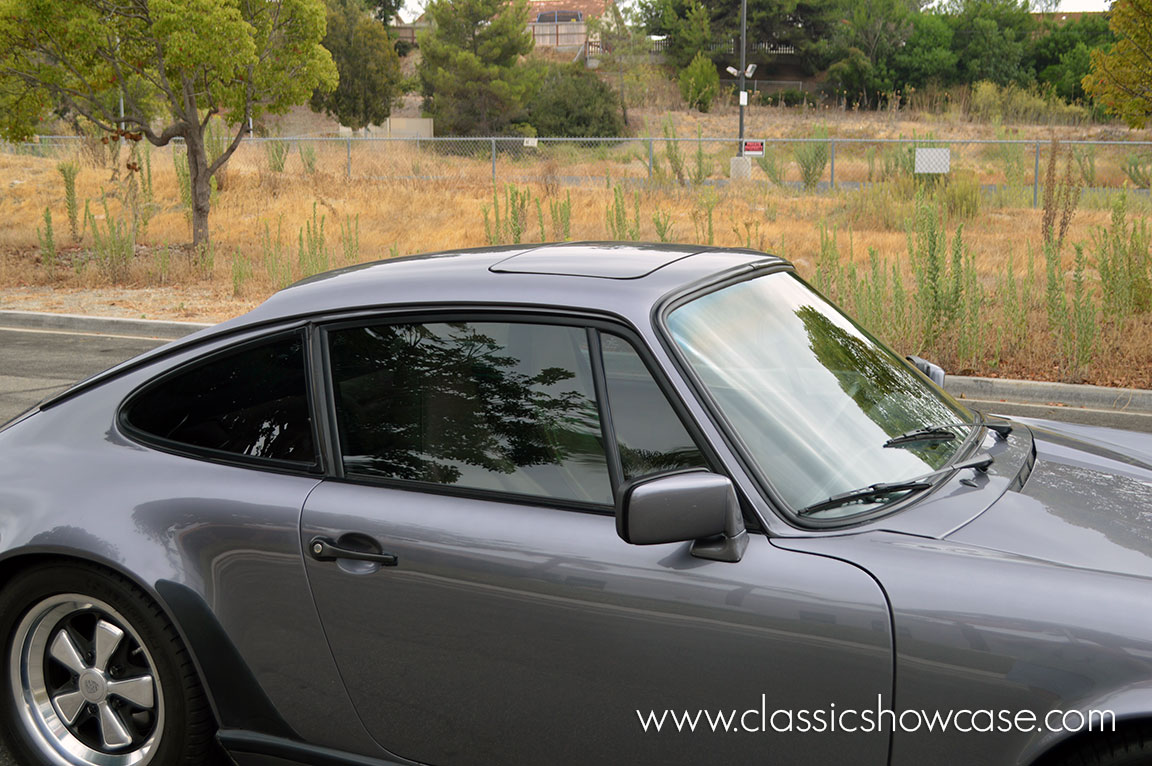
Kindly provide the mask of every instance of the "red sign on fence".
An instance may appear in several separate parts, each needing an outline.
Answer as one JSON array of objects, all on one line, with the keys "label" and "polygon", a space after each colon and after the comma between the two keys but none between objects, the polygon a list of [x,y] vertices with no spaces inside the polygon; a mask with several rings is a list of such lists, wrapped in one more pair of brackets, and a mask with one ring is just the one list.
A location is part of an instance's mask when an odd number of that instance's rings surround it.
[{"label": "red sign on fence", "polygon": [[764,140],[745,140],[743,152],[744,156],[764,156]]}]

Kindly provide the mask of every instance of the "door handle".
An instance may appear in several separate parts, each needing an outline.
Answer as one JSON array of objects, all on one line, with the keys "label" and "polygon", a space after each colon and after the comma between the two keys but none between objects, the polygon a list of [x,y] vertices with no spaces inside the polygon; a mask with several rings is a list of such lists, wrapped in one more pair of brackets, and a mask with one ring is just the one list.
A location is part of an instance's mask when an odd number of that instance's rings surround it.
[{"label": "door handle", "polygon": [[346,548],[337,545],[329,539],[317,536],[313,538],[309,544],[309,551],[312,558],[318,561],[334,561],[338,559],[345,559],[372,562],[387,567],[397,566],[398,562],[398,556],[387,553],[376,553]]}]

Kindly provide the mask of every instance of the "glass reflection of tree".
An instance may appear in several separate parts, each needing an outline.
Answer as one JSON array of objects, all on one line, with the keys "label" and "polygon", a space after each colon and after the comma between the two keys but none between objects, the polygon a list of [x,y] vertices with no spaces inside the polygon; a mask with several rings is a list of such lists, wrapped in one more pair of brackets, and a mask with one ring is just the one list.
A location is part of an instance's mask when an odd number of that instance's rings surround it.
[{"label": "glass reflection of tree", "polygon": [[[840,388],[859,406],[860,410],[889,436],[895,436],[913,429],[930,425],[956,422],[959,418],[909,371],[877,346],[837,325],[831,318],[812,306],[801,306],[795,311],[809,337],[809,347],[822,365],[836,376]],[[933,464],[940,462],[939,444],[926,444],[909,447],[911,452]],[[944,451],[950,454],[954,448],[949,446]]]},{"label": "glass reflection of tree", "polygon": [[578,390],[557,390],[555,386],[575,377],[572,371],[557,367],[544,368],[530,376],[515,369],[521,360],[503,353],[503,346],[466,323],[442,324],[449,332],[436,332],[424,325],[387,326],[337,333],[333,354],[334,374],[340,388],[341,421],[348,441],[344,454],[354,456],[355,469],[389,477],[449,484],[456,482],[462,473],[453,463],[462,463],[505,474],[525,466],[561,463],[569,455],[592,451],[604,454],[593,434],[599,429],[594,403]]},{"label": "glass reflection of tree", "polygon": [[694,447],[679,448],[663,451],[629,447],[620,443],[619,448],[625,478],[629,479],[652,474],[688,468],[706,468],[707,464],[699,450]]}]

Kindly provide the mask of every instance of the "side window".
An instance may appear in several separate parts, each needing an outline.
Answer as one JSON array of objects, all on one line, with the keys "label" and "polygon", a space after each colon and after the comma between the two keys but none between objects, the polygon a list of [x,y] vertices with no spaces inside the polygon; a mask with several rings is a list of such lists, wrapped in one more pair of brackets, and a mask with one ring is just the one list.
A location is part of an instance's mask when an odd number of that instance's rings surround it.
[{"label": "side window", "polygon": [[625,480],[670,470],[708,466],[701,452],[637,352],[626,339],[607,333],[600,333],[608,398]]},{"label": "side window", "polygon": [[254,458],[310,464],[317,463],[308,399],[303,342],[298,333],[215,358],[169,377],[133,398],[126,413],[127,424],[146,435],[187,446]]},{"label": "side window", "polygon": [[553,325],[500,322],[385,324],[330,331],[329,352],[341,451],[346,475],[422,482],[604,504],[613,502],[596,401],[585,329]]}]

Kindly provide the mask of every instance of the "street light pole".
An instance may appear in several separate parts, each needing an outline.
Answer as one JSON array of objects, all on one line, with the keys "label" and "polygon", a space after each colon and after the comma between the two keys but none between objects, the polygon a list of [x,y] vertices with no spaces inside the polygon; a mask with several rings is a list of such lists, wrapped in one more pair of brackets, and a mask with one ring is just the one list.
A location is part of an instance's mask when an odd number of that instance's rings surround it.
[{"label": "street light pole", "polygon": [[739,138],[740,142],[739,151],[739,156],[744,157],[744,113],[746,97],[745,93],[746,63],[746,31],[747,9],[747,0],[741,0],[741,23],[739,81]]}]

